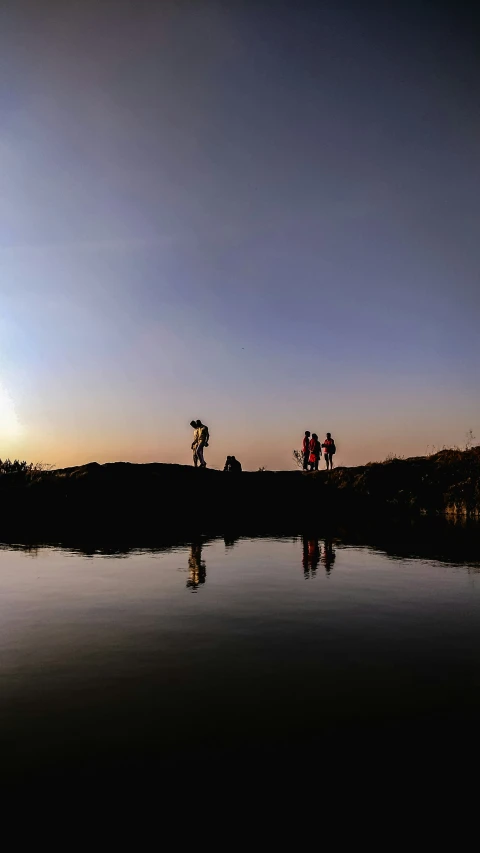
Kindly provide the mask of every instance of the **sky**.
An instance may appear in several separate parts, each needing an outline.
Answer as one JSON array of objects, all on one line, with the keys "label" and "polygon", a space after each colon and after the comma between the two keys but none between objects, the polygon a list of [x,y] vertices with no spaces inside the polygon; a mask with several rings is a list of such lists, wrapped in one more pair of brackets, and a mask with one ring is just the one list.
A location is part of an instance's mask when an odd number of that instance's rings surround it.
[{"label": "sky", "polygon": [[393,454],[411,456],[447,445],[462,445],[470,428],[480,441],[480,284],[480,139],[478,29],[467,4],[322,2],[125,2],[4,0],[0,20],[0,454],[65,467],[90,461],[191,462],[191,419],[201,418],[211,430],[207,462],[220,468],[229,452],[249,468],[289,469],[305,430],[334,434],[340,464],[357,465]]}]

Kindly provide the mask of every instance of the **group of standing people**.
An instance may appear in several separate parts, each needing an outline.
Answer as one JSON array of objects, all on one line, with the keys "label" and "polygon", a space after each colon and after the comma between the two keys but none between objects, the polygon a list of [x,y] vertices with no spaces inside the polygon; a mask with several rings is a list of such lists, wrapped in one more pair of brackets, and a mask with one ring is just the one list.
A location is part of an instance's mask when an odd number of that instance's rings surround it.
[{"label": "group of standing people", "polygon": [[323,450],[327,469],[333,468],[333,456],[336,452],[335,442],[330,433],[327,433],[323,443],[320,442],[316,433],[311,434],[310,431],[305,431],[302,447],[303,467],[304,471],[317,471],[319,466],[319,461]]}]

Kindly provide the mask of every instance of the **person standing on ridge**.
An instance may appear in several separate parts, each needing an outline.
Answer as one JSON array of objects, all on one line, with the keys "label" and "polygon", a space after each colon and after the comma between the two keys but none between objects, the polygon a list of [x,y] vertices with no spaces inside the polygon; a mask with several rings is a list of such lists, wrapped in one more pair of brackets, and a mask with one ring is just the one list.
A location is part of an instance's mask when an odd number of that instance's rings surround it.
[{"label": "person standing on ridge", "polygon": [[196,421],[192,420],[189,425],[193,428],[193,441],[191,447],[193,454],[193,463],[194,467],[198,467],[198,457],[197,453],[198,437],[198,432],[197,425]]},{"label": "person standing on ridge", "polygon": [[204,453],[204,448],[208,447],[209,441],[209,430],[207,426],[202,423],[199,418],[196,423],[198,433],[198,437],[196,450],[199,463],[200,463],[200,467],[205,468],[206,464],[203,453]]},{"label": "person standing on ridge", "polygon": [[310,431],[305,431],[302,446],[303,466],[303,470],[308,471],[310,450],[309,448],[310,438]]},{"label": "person standing on ridge", "polygon": [[326,438],[322,445],[324,449],[324,454],[326,465],[327,470],[333,468],[333,456],[336,452],[336,447],[335,442],[330,433],[326,433]]},{"label": "person standing on ridge", "polygon": [[321,446],[317,434],[313,433],[309,445],[309,463],[312,471],[318,471],[319,460],[321,452]]}]

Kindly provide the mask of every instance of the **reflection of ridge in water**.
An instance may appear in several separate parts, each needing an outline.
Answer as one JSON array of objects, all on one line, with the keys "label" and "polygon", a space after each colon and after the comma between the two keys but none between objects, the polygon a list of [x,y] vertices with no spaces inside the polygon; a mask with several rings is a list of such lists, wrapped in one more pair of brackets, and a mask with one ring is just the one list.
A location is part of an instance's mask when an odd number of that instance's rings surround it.
[{"label": "reflection of ridge in water", "polygon": [[197,542],[191,544],[189,560],[188,558],[189,576],[186,585],[192,592],[197,591],[198,587],[206,582],[206,566],[204,561],[202,561],[202,542]]},{"label": "reflection of ridge in water", "polygon": [[64,537],[52,537],[33,536],[20,526],[14,530],[2,529],[1,551],[19,551],[28,553],[33,557],[45,550],[52,549],[90,557],[127,557],[144,553],[157,554],[188,547],[193,542],[203,546],[223,539],[226,548],[230,550],[242,539],[281,539],[303,537],[303,563],[307,576],[316,569],[315,563],[316,541],[321,543],[321,560],[326,570],[331,571],[335,558],[336,546],[366,547],[385,554],[389,559],[420,559],[468,566],[470,571],[480,571],[480,525],[478,521],[454,517],[423,517],[415,519],[370,519],[367,524],[362,517],[361,523],[347,520],[319,527],[313,534],[303,535],[296,529],[256,532],[231,529],[221,534],[200,535],[197,529],[160,536],[146,535],[134,530],[118,539],[101,531],[86,530],[84,539],[66,532]]}]

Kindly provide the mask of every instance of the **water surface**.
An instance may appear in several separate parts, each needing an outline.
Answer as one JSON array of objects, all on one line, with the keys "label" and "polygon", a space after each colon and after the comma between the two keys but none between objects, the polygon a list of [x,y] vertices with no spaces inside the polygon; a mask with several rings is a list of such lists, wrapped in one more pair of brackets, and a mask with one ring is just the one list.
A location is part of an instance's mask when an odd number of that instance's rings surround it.
[{"label": "water surface", "polygon": [[0,552],[0,741],[3,774],[78,773],[136,766],[177,767],[194,760],[249,755],[310,755],[353,733],[361,738],[380,731],[408,733],[476,724],[480,702],[480,562],[417,558],[365,546],[353,546],[337,537],[199,539],[170,547],[108,551],[5,545]]}]

